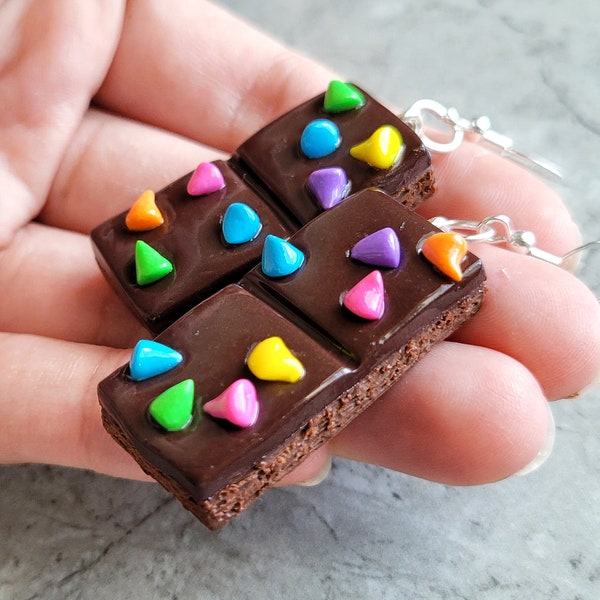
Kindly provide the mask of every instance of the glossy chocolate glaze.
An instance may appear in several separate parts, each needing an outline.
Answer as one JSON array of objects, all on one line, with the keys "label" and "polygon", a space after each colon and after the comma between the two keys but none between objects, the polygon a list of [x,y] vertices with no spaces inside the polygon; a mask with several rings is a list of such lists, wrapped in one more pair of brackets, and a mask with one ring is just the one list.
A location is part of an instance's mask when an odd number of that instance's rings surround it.
[{"label": "glossy chocolate glaze", "polygon": [[[268,189],[275,200],[282,203],[294,216],[300,224],[305,224],[322,211],[305,185],[311,172],[317,169],[336,166],[344,168],[351,183],[351,194],[369,187],[379,188],[402,202],[412,184],[422,178],[431,166],[430,156],[419,138],[410,127],[361,89],[366,99],[365,105],[360,108],[333,114],[325,112],[323,108],[324,93],[308,101],[268,125],[240,146],[233,158],[244,172],[250,173]],[[380,170],[352,157],[349,152],[351,147],[369,138],[376,129],[384,125],[392,125],[400,131],[405,145],[402,157],[393,168]],[[327,118],[338,126],[342,140],[340,147],[331,154],[319,159],[309,159],[300,150],[299,141],[305,127],[314,119]]]},{"label": "glossy chocolate glaze", "polygon": [[[185,502],[198,505],[261,468],[261,461],[285,446],[287,440],[308,427],[313,417],[369,375],[374,367],[416,338],[423,339],[423,330],[434,331],[433,342],[451,332],[451,326],[439,318],[469,297],[481,298],[484,278],[481,262],[469,253],[464,262],[465,278],[459,283],[451,282],[415,251],[418,240],[426,233],[438,230],[381,192],[369,190],[352,197],[310,222],[289,240],[306,252],[306,263],[298,272],[280,280],[267,280],[257,267],[237,284],[221,290],[196,307],[157,337],[158,341],[181,351],[185,361],[170,372],[139,383],[130,379],[126,365],[99,384],[100,404],[128,447],[167,482],[174,481]],[[403,250],[400,268],[384,270],[387,306],[381,321],[365,323],[347,312],[339,303],[340,295],[371,269],[346,256],[354,242],[386,225],[396,229]],[[279,335],[306,367],[306,376],[296,384],[259,381],[245,367],[245,359],[254,344],[271,335]],[[256,383],[261,407],[257,424],[242,430],[201,413],[201,405],[223,391],[235,379],[248,376]],[[196,408],[192,426],[181,432],[169,434],[153,423],[147,413],[148,404],[162,391],[188,377],[196,382]],[[381,374],[377,394],[391,383],[391,375]],[[332,433],[320,432],[318,443],[323,443]],[[351,417],[359,415],[358,403]]]},{"label": "glossy chocolate glaze", "polygon": [[[156,229],[145,232],[131,232],[125,226],[125,212],[98,226],[91,234],[97,261],[107,279],[136,316],[154,333],[161,331],[185,312],[225,285],[235,282],[259,261],[265,236],[270,233],[287,238],[292,231],[283,216],[247,187],[237,174],[225,162],[217,161],[217,165],[223,174],[226,185],[223,189],[205,196],[195,197],[188,195],[186,189],[189,175],[182,177],[156,194],[156,203],[165,218],[165,223]],[[222,240],[221,223],[225,209],[233,202],[243,202],[252,207],[260,216],[262,228],[258,236],[251,242],[237,246],[229,246]],[[145,241],[175,264],[175,270],[161,281],[140,287],[136,282],[134,259],[135,244],[137,240]]]},{"label": "glossy chocolate glaze", "polygon": [[[461,264],[467,275],[460,283],[452,283],[435,269],[422,257],[415,254],[416,243],[433,228],[426,220],[414,217],[404,210],[399,210],[396,201],[380,191],[366,190],[320,216],[315,222],[297,232],[290,241],[306,254],[306,264],[294,275],[279,279],[267,278],[257,266],[242,280],[241,285],[257,294],[273,297],[320,333],[353,360],[373,364],[375,358],[399,346],[396,335],[408,340],[416,329],[429,322],[431,315],[439,312],[438,299],[444,297],[443,304],[454,301],[463,295],[472,278],[471,269],[476,272],[480,267],[478,259],[471,253]],[[386,309],[383,317],[376,321],[366,321],[341,308],[341,296],[377,267],[349,259],[350,250],[359,240],[384,227],[390,227],[396,231],[401,245],[401,265],[394,269],[379,268],[384,280]]]},{"label": "glossy chocolate glaze", "polygon": [[[264,238],[269,232],[285,238],[322,211],[306,187],[307,177],[313,170],[327,166],[343,166],[350,180],[352,193],[368,187],[379,187],[412,208],[433,193],[433,181],[429,154],[414,132],[389,110],[366,94],[366,106],[341,113],[329,114],[322,112],[323,94],[287,113],[242,144],[235,155],[227,162],[215,161],[225,177],[226,186],[223,190],[201,197],[188,196],[186,189],[189,173],[157,193],[155,202],[167,220],[161,227],[147,232],[130,232],[124,226],[125,212],[98,226],[91,235],[97,261],[108,281],[137,318],[154,334],[160,332],[191,308],[225,285],[236,282],[259,261]],[[380,125],[395,125],[401,132],[405,145],[401,160],[390,169],[379,170],[351,157],[349,151],[351,146],[368,138]],[[260,235],[251,243],[233,247],[223,243],[220,226],[225,209],[231,202],[245,202],[257,212],[263,224]],[[299,149],[299,139],[306,124],[318,117],[327,117],[339,125],[343,143],[332,155],[319,159],[307,159]],[[162,280],[142,287],[135,282],[134,247],[138,239],[145,241],[175,264],[174,271]]]}]

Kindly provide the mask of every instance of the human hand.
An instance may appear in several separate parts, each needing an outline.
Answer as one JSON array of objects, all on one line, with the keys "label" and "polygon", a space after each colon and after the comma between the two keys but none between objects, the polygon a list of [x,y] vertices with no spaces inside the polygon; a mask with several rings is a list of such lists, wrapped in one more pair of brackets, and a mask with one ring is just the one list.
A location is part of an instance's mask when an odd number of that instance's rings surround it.
[{"label": "human hand", "polygon": [[[0,299],[0,417],[5,425],[0,443],[1,462],[44,462],[83,467],[124,477],[145,478],[137,464],[106,435],[100,420],[95,384],[130,358],[128,347],[145,334],[112,292],[96,266],[87,234],[93,226],[126,209],[144,188],[158,189],[221,152],[227,154],[264,124],[324,89],[333,74],[256,32],[209,3],[153,3],[148,2],[78,3],[65,0],[45,3],[16,3],[0,6],[0,190],[0,284],[4,291]],[[557,267],[494,247],[473,248],[483,258],[488,277],[488,296],[481,312],[449,341],[440,344],[377,403],[285,480],[289,483],[307,480],[321,472],[331,453],[370,462],[453,485],[501,480],[530,462],[544,444],[548,428],[547,401],[570,396],[589,383],[600,369],[600,312],[595,298],[575,277]],[[449,156],[434,158],[438,192],[418,211],[425,216],[476,219],[507,213],[520,228],[534,230],[540,247],[559,255],[579,244],[578,231],[559,199],[533,176],[469,143]]]}]

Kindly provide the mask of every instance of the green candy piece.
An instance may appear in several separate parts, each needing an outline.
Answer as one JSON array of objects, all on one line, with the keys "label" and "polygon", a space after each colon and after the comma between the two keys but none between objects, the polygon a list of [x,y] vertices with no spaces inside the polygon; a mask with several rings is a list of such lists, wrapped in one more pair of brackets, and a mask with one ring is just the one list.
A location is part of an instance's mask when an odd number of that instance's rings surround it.
[{"label": "green candy piece", "polygon": [[365,95],[353,85],[349,83],[336,80],[331,81],[325,94],[323,107],[326,112],[331,113],[338,113],[362,107],[366,102]]},{"label": "green candy piece", "polygon": [[173,265],[170,261],[144,241],[138,240],[135,247],[135,257],[136,279],[138,285],[143,286],[153,283],[163,278],[173,271]]},{"label": "green candy piece", "polygon": [[194,405],[194,381],[191,379],[187,379],[167,389],[154,399],[149,406],[148,410],[152,418],[162,427],[166,430],[171,432],[183,430],[189,425],[192,419],[192,413]]}]

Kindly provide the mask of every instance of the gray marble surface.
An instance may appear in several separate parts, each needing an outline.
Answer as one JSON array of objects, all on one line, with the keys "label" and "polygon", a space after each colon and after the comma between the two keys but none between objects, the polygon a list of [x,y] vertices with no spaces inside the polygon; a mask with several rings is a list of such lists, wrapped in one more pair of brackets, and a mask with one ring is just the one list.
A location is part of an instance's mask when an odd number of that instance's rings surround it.
[{"label": "gray marble surface", "polygon": [[[556,448],[548,463],[530,476],[474,488],[454,488],[414,479],[378,468],[337,460],[329,478],[318,488],[292,488],[271,491],[242,518],[216,534],[206,530],[157,485],[128,482],[79,471],[43,466],[0,467],[0,600],[93,598],[170,599],[214,598],[517,599],[593,600],[600,597],[600,392],[597,387],[576,401],[560,401],[553,408],[557,424]],[[229,0],[224,3],[291,44],[320,59],[379,96],[401,107],[424,95],[460,108],[465,115],[490,114],[497,128],[516,139],[523,150],[540,154],[560,164],[568,176],[559,188],[581,225],[586,239],[600,238],[598,156],[600,152],[600,73],[598,69],[600,5],[596,0],[548,1],[536,0],[424,0],[418,3],[384,0],[370,2]],[[590,255],[582,275],[599,293],[600,257]]]}]

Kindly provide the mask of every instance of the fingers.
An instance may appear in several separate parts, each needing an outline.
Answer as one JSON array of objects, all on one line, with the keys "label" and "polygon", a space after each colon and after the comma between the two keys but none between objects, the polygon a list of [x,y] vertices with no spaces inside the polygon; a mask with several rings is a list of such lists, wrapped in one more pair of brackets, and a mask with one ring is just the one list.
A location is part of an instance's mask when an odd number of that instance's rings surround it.
[{"label": "fingers", "polygon": [[471,485],[500,480],[514,473],[529,463],[544,445],[548,428],[548,410],[544,396],[534,377],[517,362],[493,350],[449,342],[441,342],[394,387],[331,441],[331,449],[334,453],[352,459],[376,464],[423,478],[455,485]]},{"label": "fingers", "polygon": [[177,135],[144,124],[96,110],[89,110],[83,119],[65,153],[49,194],[47,202],[39,218],[44,222],[58,227],[86,233],[105,220],[129,208],[138,196],[147,189],[158,190],[190,171],[201,161],[212,160],[218,157],[216,152]]},{"label": "fingers", "polygon": [[[529,462],[543,445],[548,418],[542,393],[534,378],[518,363],[494,351],[447,342],[437,347],[389,392],[302,467],[288,476],[283,483],[299,483],[315,478],[327,464],[329,451],[357,460],[366,461],[434,480],[458,484],[482,483],[506,477]],[[0,334],[0,361],[14,365],[0,384],[0,419],[11,424],[0,439],[0,462],[42,462],[87,468],[114,475],[136,478],[144,477],[137,465],[103,430],[96,394],[96,383],[128,359],[127,352],[24,335]]]},{"label": "fingers", "polygon": [[3,193],[0,199],[0,248],[7,244],[18,227],[27,222],[40,210],[60,159],[69,139],[86,109],[90,98],[102,80],[111,58],[120,28],[122,4],[116,0],[109,3],[92,2],[76,3],[59,0],[55,2],[32,2],[2,3],[0,10],[0,36],[2,51],[0,62],[0,181]]},{"label": "fingers", "polygon": [[0,330],[9,332],[30,333],[74,341],[124,347],[131,346],[143,331],[109,287],[96,265],[89,239],[85,236],[35,224],[30,224],[19,232],[10,246],[0,253],[0,288],[11,292],[0,295]]},{"label": "fingers", "polygon": [[488,294],[479,313],[456,333],[454,339],[464,343],[480,345],[505,353],[525,365],[539,381],[547,397],[551,399],[565,398],[579,391],[593,380],[600,370],[600,307],[597,300],[581,281],[566,271],[537,259],[523,256],[500,249],[479,244],[474,251],[482,258],[486,267]]},{"label": "fingers", "polygon": [[537,247],[561,256],[580,244],[580,234],[568,211],[557,194],[535,175],[506,159],[500,157],[473,143],[464,143],[451,154],[433,154],[437,193],[419,208],[419,212],[427,218],[437,216],[478,221],[494,215],[508,215],[516,228],[535,232]]},{"label": "fingers", "polygon": [[101,105],[121,114],[188,136],[207,145],[230,152],[252,133],[279,115],[324,89],[331,76],[325,69],[260,33],[221,8],[205,1],[191,2],[149,3],[144,0],[129,1],[121,39],[108,75],[96,98]]},{"label": "fingers", "polygon": [[43,337],[0,333],[0,363],[11,365],[0,381],[0,418],[3,423],[10,423],[10,427],[5,427],[0,438],[0,463],[20,463],[35,462],[79,467],[128,478],[147,479],[133,459],[112,440],[102,427],[96,391],[97,382],[127,360],[126,352],[48,339]]}]

